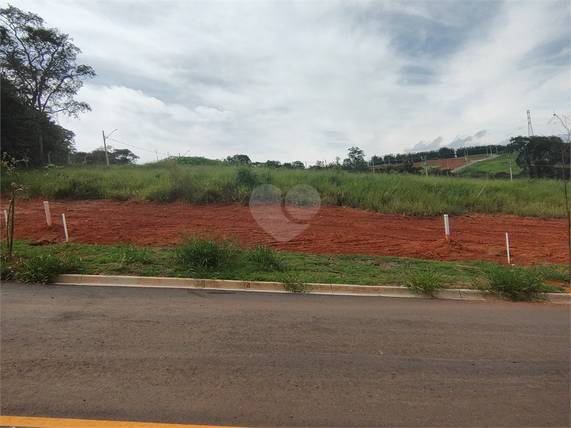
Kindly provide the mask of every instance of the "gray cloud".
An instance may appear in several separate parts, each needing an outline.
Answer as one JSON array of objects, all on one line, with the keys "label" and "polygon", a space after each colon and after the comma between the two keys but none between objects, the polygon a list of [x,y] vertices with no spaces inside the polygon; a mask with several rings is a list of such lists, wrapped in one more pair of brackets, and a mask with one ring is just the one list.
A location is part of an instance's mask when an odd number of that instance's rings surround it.
[{"label": "gray cloud", "polygon": [[412,149],[411,149],[407,151],[411,152],[430,151],[438,149],[440,147],[440,143],[445,139],[441,136],[439,136],[439,137],[430,142],[421,141],[415,145]]},{"label": "gray cloud", "polygon": [[[117,0],[82,2],[71,0],[20,0],[18,7],[41,15],[49,25],[71,35],[83,52],[79,60],[94,67],[98,76],[84,86],[78,98],[90,103],[94,111],[82,116],[81,122],[63,121],[61,125],[75,131],[77,148],[85,152],[101,145],[101,130],[118,129],[115,139],[152,151],[175,153],[221,158],[237,153],[248,154],[254,160],[278,159],[284,162],[296,160],[312,163],[319,159],[345,158],[348,147],[358,146],[369,155],[401,152],[418,141],[412,150],[433,150],[449,141],[457,148],[470,143],[493,144],[525,127],[525,110],[532,109],[535,133],[551,134],[557,125],[548,122],[554,111],[568,115],[569,71],[569,2],[433,1],[317,2],[183,1],[146,2]],[[145,162],[157,159],[154,154],[133,149]]]},{"label": "gray cloud", "polygon": [[468,143],[472,142],[474,137],[470,136],[461,136],[457,135],[451,143],[447,145],[447,147],[454,148],[458,148],[466,146]]},{"label": "gray cloud", "polygon": [[487,130],[485,129],[474,134],[474,138],[478,139],[483,137],[487,134]]},{"label": "gray cloud", "polygon": [[408,65],[403,67],[399,70],[400,76],[399,83],[403,85],[426,85],[436,83],[437,79],[433,70],[423,67]]}]

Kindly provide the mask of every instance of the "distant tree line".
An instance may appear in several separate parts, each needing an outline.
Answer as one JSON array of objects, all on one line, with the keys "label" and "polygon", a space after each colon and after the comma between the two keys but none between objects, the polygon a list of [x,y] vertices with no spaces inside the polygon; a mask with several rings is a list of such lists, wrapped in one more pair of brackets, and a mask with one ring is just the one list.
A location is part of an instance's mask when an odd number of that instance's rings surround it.
[{"label": "distant tree line", "polygon": [[101,147],[90,152],[79,152],[75,151],[69,156],[68,163],[81,165],[85,164],[90,165],[106,165],[108,159],[110,165],[122,165],[134,163],[140,158],[127,149],[114,149],[110,146],[107,146],[107,158],[106,156],[104,147]]},{"label": "distant tree line", "polygon": [[305,169],[305,165],[302,161],[287,162],[283,163],[277,160],[268,160],[265,162],[252,162],[248,155],[241,154],[237,154],[232,156],[228,156],[223,162],[230,165],[260,166],[264,166],[270,168],[298,169]]}]

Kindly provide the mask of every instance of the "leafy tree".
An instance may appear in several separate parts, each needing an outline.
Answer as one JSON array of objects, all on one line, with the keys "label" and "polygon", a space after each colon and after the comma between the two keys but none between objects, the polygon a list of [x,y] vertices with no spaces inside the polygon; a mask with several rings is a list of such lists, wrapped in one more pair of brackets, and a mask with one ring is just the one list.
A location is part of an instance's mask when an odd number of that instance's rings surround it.
[{"label": "leafy tree", "polygon": [[76,59],[81,50],[73,44],[69,36],[54,28],[45,28],[43,19],[36,14],[25,12],[9,4],[8,8],[0,8],[0,74],[13,85],[16,95],[39,114],[35,115],[39,161],[44,162],[44,148],[42,121],[45,117],[52,119],[59,113],[77,118],[80,113],[91,110],[86,102],[76,101],[74,98],[86,79],[94,77],[95,73],[90,66],[77,64]]},{"label": "leafy tree", "polygon": [[268,160],[265,162],[265,166],[271,168],[278,168],[281,166],[282,166],[280,161],[274,160]]},{"label": "leafy tree", "polygon": [[295,169],[305,169],[305,166],[303,162],[299,161],[295,161],[292,163],[292,167]]},{"label": "leafy tree", "polygon": [[139,158],[139,157],[127,149],[115,149],[112,154],[116,164],[128,164],[135,163]]},{"label": "leafy tree", "polygon": [[510,143],[506,146],[506,150],[508,153],[519,152],[526,144],[529,140],[529,138],[527,137],[520,136],[516,137],[513,137],[510,139]]},{"label": "leafy tree", "polygon": [[348,170],[353,171],[368,171],[368,166],[365,160],[365,156],[364,151],[356,147],[351,147],[348,152],[348,158],[344,159],[343,163],[343,167]]},{"label": "leafy tree", "polygon": [[384,163],[383,157],[375,155],[371,157],[371,163],[376,166],[381,165]]},{"label": "leafy tree", "polygon": [[225,161],[232,164],[238,165],[242,164],[243,165],[249,165],[252,163],[249,157],[249,156],[241,154],[237,154],[232,156],[228,156]]},{"label": "leafy tree", "polygon": [[34,151],[33,143],[36,137],[36,132],[32,130],[36,129],[36,112],[21,100],[18,96],[15,87],[7,80],[0,75],[1,101],[2,112],[1,117],[1,138],[2,152],[18,160],[22,159],[31,154],[29,153]]},{"label": "leafy tree", "polygon": [[1,115],[1,139],[2,151],[8,154],[19,162],[23,162],[27,166],[41,166],[42,164],[37,144],[37,131],[41,130],[43,137],[43,145],[51,163],[64,163],[68,160],[68,156],[73,150],[74,133],[58,125],[45,114],[37,112],[18,96],[16,89],[11,82],[0,76],[2,114]]},{"label": "leafy tree", "polygon": [[562,170],[567,178],[569,173],[567,166],[569,163],[569,143],[564,143],[562,139],[556,136],[536,136],[526,137],[518,136],[510,140],[510,145],[516,146],[520,147],[518,158],[516,160],[516,164],[522,169],[522,173],[532,178],[561,178]]}]

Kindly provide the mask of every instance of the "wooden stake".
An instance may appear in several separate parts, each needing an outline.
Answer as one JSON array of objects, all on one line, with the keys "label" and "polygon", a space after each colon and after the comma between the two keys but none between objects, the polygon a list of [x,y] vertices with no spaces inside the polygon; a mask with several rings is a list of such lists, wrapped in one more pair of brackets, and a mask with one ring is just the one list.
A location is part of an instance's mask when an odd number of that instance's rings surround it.
[{"label": "wooden stake", "polygon": [[44,201],[44,207],[47,225],[50,227],[52,226],[52,223],[50,210],[49,205],[49,201]]},{"label": "wooden stake", "polygon": [[449,219],[449,215],[447,214],[444,215],[445,233],[445,237],[448,242],[450,242],[450,232]]},{"label": "wooden stake", "polygon": [[507,256],[508,264],[511,265],[510,244],[509,246],[509,236],[507,232],[506,235],[506,240],[507,252]]},{"label": "wooden stake", "polygon": [[62,213],[62,218],[64,230],[65,236],[65,240],[67,243],[69,239],[68,232],[66,222],[65,215],[66,214]]}]

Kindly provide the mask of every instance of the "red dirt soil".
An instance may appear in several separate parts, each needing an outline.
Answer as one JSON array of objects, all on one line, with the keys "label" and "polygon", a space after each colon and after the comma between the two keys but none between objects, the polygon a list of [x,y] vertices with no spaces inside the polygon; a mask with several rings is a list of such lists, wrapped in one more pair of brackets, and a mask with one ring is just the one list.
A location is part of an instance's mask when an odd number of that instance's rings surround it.
[{"label": "red dirt soil", "polygon": [[[457,158],[442,159],[432,160],[428,160],[427,163],[428,166],[436,166],[440,165],[438,169],[443,170],[453,169],[463,165],[468,164],[467,163],[464,157],[455,157]],[[485,158],[485,155],[480,157],[471,157],[469,162],[476,160]],[[412,165],[416,167],[424,166],[424,162],[417,162]]]},{"label": "red dirt soil", "polygon": [[[266,244],[277,250],[323,254],[356,254],[405,257],[446,261],[481,260],[507,264],[505,232],[509,233],[512,263],[519,265],[530,265],[543,262],[558,264],[568,264],[567,224],[565,219],[545,220],[531,217],[468,215],[450,217],[451,242],[445,241],[443,217],[418,218],[409,216],[373,213],[355,209],[323,205],[315,216],[305,222],[310,227],[288,242],[278,242],[258,225],[247,206],[229,205],[188,206],[180,202],[170,204],[104,201],[58,201],[50,202],[53,225],[47,228],[42,200],[16,201],[15,238],[55,242],[65,240],[61,214],[65,213],[70,240],[80,243],[99,244],[131,243],[136,245],[164,247],[177,245],[183,236],[196,234],[215,235],[225,238],[235,238],[245,246],[252,247],[258,244]],[[2,209],[7,208],[4,198]]]},{"label": "red dirt soil", "polygon": [[[434,167],[437,166],[439,170],[444,170],[453,169],[463,165],[467,164],[465,157],[455,157],[455,158],[428,160],[426,165]],[[415,167],[420,167],[424,166],[424,162],[416,162],[412,165]],[[378,165],[371,169],[381,170],[387,166],[385,165]],[[475,157],[474,156],[469,159],[471,161],[482,159],[486,156]],[[391,166],[397,166],[402,164],[394,164]]]}]

